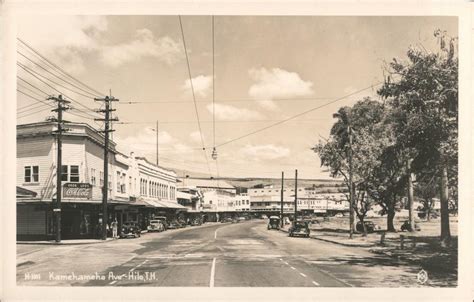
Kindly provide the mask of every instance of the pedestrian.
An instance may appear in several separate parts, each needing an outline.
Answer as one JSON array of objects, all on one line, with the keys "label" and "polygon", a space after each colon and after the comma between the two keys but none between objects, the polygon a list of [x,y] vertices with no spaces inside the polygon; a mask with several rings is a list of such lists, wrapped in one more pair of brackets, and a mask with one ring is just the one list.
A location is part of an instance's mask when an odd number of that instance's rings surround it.
[{"label": "pedestrian", "polygon": [[117,238],[118,224],[116,217],[112,223],[111,222],[112,232],[112,236],[115,240]]}]

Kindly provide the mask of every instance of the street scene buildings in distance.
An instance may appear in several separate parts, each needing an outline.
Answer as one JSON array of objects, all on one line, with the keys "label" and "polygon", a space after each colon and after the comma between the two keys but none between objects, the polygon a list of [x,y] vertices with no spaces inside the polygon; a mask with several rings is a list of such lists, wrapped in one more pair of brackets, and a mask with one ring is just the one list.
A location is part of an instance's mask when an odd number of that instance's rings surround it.
[{"label": "street scene buildings in distance", "polygon": [[[275,287],[457,287],[458,281],[458,50],[457,17],[374,17],[180,16],[67,16],[61,29],[38,16],[19,22],[17,47],[16,209],[17,285],[26,286]],[[54,43],[40,38],[54,34]]]}]

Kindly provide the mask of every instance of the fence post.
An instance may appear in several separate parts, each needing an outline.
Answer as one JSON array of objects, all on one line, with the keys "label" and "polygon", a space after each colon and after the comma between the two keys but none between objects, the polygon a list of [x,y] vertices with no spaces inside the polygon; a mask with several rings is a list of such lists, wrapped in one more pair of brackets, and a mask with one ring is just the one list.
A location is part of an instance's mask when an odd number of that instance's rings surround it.
[{"label": "fence post", "polygon": [[404,235],[400,235],[400,249],[402,249],[403,251],[404,247],[404,241],[405,237]]},{"label": "fence post", "polygon": [[385,237],[386,233],[384,232],[382,232],[381,235],[380,241],[380,245],[384,245]]}]

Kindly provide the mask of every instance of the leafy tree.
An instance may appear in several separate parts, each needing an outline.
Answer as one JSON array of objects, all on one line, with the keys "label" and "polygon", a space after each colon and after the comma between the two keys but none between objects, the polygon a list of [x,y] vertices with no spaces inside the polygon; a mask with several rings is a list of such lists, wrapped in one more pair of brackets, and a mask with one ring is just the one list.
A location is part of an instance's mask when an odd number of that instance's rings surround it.
[{"label": "leafy tree", "polygon": [[429,178],[425,176],[424,178],[418,179],[414,188],[414,192],[416,197],[422,202],[423,206],[420,210],[424,211],[427,220],[430,221],[431,217],[431,213],[433,212],[434,203],[434,199],[438,194],[439,190],[436,184],[438,180],[433,177]]},{"label": "leafy tree", "polygon": [[[349,192],[351,191],[349,172],[349,162],[350,152],[352,152],[353,158],[353,183],[354,201],[353,205],[355,213],[363,225],[366,214],[372,207],[373,199],[367,197],[366,193],[368,185],[367,182],[373,170],[378,163],[377,159],[378,155],[382,149],[379,143],[385,142],[381,139],[376,139],[378,128],[373,126],[381,121],[383,114],[383,104],[365,97],[365,99],[357,103],[352,107],[341,107],[335,115],[339,120],[332,126],[330,139],[325,142],[321,142],[312,149],[320,156],[322,166],[330,167],[332,177],[338,177],[342,176]],[[352,140],[352,149],[350,146],[350,131],[353,131]],[[364,234],[366,234],[365,225],[364,227]],[[350,200],[348,192],[347,197]]]},{"label": "leafy tree", "polygon": [[414,151],[412,166],[414,173],[430,171],[439,178],[439,192],[441,204],[441,240],[445,244],[449,243],[450,239],[448,197],[449,183],[457,183],[457,174],[449,171],[457,170],[458,104],[458,60],[455,48],[457,39],[448,37],[445,32],[436,31],[435,36],[439,41],[440,51],[436,53],[429,53],[425,51],[413,48],[407,51],[408,62],[400,62],[395,59],[391,62],[388,69],[389,75],[378,93],[389,101],[389,105],[393,107],[399,118],[394,123],[398,141],[408,148]]}]

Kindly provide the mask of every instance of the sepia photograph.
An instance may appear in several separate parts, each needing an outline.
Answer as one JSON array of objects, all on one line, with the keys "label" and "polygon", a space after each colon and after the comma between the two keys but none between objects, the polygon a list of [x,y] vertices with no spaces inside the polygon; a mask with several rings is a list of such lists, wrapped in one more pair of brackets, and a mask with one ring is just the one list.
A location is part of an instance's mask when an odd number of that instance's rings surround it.
[{"label": "sepia photograph", "polygon": [[144,297],[155,300],[300,300],[331,299],[350,300],[398,300],[406,296],[418,300],[458,298],[455,293],[474,294],[472,276],[472,236],[468,185],[471,163],[458,164],[467,158],[463,150],[469,143],[466,98],[466,74],[471,75],[466,58],[466,19],[458,14],[394,13],[330,13],[290,13],[253,11],[159,9],[151,4],[149,11],[125,9],[120,14],[97,6],[97,13],[86,9],[64,10],[65,5],[35,13],[33,8],[18,3],[19,14],[6,10],[2,24],[13,24],[4,33],[2,62],[6,62],[3,83],[14,100],[3,104],[5,120],[2,124],[2,185],[5,202],[4,255],[3,291],[14,289],[6,300],[43,299],[127,299]]}]

